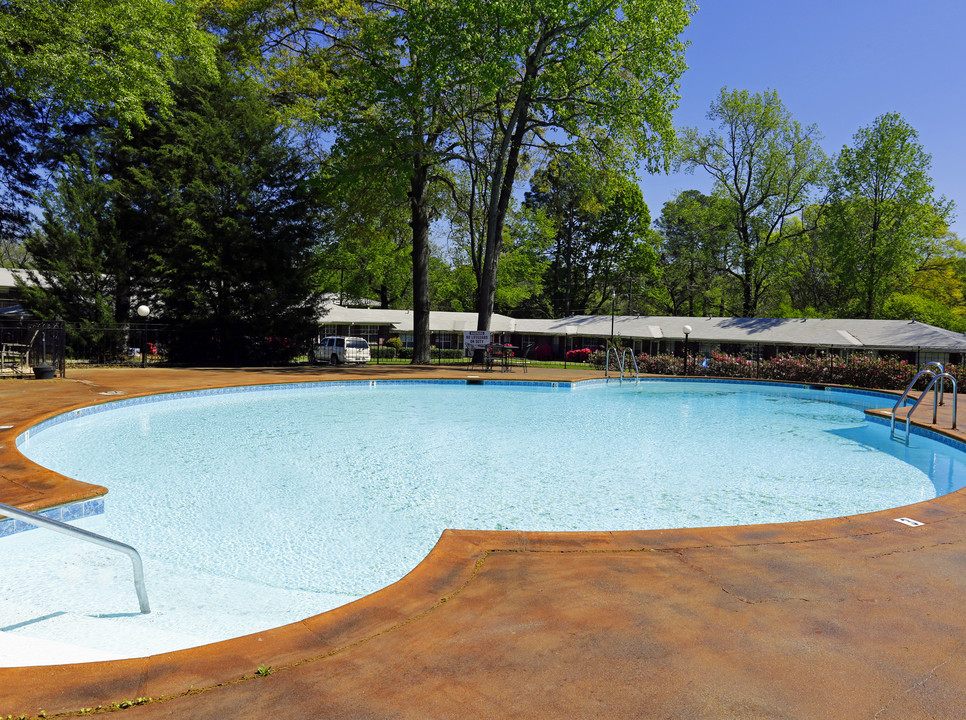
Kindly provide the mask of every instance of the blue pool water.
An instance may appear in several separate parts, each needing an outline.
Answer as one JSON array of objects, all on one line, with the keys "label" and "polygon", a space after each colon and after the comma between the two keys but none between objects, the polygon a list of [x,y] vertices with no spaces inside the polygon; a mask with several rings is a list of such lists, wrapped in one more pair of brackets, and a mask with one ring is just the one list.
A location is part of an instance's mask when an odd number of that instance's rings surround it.
[{"label": "blue pool water", "polygon": [[[94,412],[32,432],[19,449],[33,461],[74,478],[107,486],[106,513],[87,526],[141,550],[154,613],[137,617],[128,561],[55,535],[61,570],[46,564],[35,592],[25,591],[10,553],[0,553],[0,597],[35,595],[34,605],[0,606],[0,630],[137,655],[169,648],[167,635],[177,635],[182,647],[252,632],[320,612],[389,585],[424,559],[444,528],[546,530],[617,530],[777,522],[840,516],[909,504],[957,489],[966,483],[966,455],[936,440],[914,435],[909,447],[890,440],[887,427],[866,420],[862,409],[888,405],[882,396],[747,384],[656,382],[551,387],[379,384],[277,386],[272,390],[184,396]],[[134,649],[121,649],[67,629],[72,618],[86,619],[117,614],[138,625]],[[72,598],[48,597],[64,571],[78,588]],[[9,538],[30,549],[42,541]],[[100,573],[114,580],[89,581]]]}]

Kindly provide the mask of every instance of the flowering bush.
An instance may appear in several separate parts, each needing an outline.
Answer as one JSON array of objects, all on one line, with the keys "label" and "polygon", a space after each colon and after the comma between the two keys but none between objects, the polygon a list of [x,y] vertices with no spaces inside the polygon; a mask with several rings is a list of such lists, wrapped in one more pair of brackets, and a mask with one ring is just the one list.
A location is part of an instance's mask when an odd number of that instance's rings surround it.
[{"label": "flowering bush", "polygon": [[[755,378],[796,382],[830,384],[897,390],[904,389],[916,374],[918,367],[903,360],[892,358],[877,358],[869,354],[852,354],[846,359],[834,355],[818,356],[782,354],[777,357],[756,361],[747,357],[714,352],[706,361],[699,358],[691,358],[688,374],[718,377]],[[640,372],[645,374],[668,375],[684,375],[684,358],[671,355],[653,355],[641,354],[637,359]],[[597,351],[588,358],[599,369],[604,369],[607,355],[603,351]],[[959,381],[959,369],[951,365],[945,369]],[[920,390],[925,389],[930,377],[922,377],[917,385]],[[610,370],[618,370],[616,362],[611,358]]]},{"label": "flowering bush", "polygon": [[700,373],[720,377],[754,377],[756,369],[753,361],[745,357],[729,355],[722,353],[713,352],[706,367],[699,367]]},{"label": "flowering bush", "polygon": [[579,349],[574,349],[567,352],[566,357],[567,362],[582,363],[586,362],[592,354],[594,352],[589,348],[583,348]]},{"label": "flowering bush", "polygon": [[684,373],[684,358],[670,355],[653,355],[643,354],[637,357],[640,372],[650,374],[673,375],[679,375]]}]

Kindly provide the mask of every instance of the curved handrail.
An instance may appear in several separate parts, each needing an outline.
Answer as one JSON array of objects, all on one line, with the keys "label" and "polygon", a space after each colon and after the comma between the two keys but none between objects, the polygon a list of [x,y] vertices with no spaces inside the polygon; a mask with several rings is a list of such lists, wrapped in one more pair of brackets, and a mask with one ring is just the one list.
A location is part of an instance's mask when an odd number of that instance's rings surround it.
[{"label": "curved handrail", "polygon": [[140,555],[136,549],[126,544],[69,524],[14,507],[0,502],[0,513],[9,517],[15,517],[42,528],[48,529],[110,549],[127,554],[132,562],[135,584],[141,613],[151,613],[144,580],[143,567]]},{"label": "curved handrail", "polygon": [[[911,417],[933,386],[939,381],[941,389],[947,378],[952,384],[953,399],[952,420],[952,429],[957,429],[958,397],[957,381],[948,371],[937,375],[928,370],[922,370],[916,377],[924,373],[929,373],[933,375],[926,388],[920,395],[908,411],[905,417],[906,444],[909,444],[909,432]],[[932,424],[937,422],[937,400],[939,389],[933,392],[934,408]],[[893,408],[891,428],[894,434],[895,413],[898,405]]]},{"label": "curved handrail", "polygon": [[622,384],[625,372],[627,354],[629,353],[632,360],[635,371],[636,382],[639,382],[639,367],[632,349],[626,347],[620,348],[621,353],[618,357],[618,347],[609,344],[607,351],[605,362],[605,377],[609,376],[609,360],[611,351],[614,352],[615,361],[620,372],[619,382]]},{"label": "curved handrail", "polygon": [[[902,393],[892,409],[891,413],[890,432],[894,435],[896,413],[907,399],[910,392],[921,376],[928,375],[934,380],[936,376],[935,372],[929,369],[927,365],[914,376]],[[941,364],[937,363],[929,363],[929,365],[937,365],[941,368]],[[920,396],[920,400],[925,395],[924,391]],[[928,384],[931,388],[932,381]]]},{"label": "curved handrail", "polygon": [[623,376],[623,369],[626,365],[625,357],[629,352],[635,371],[635,379],[636,383],[639,383],[639,367],[637,362],[636,357],[632,349],[625,347],[622,353],[622,378]]},{"label": "curved handrail", "polygon": [[613,351],[615,358],[615,362],[623,375],[622,361],[618,358],[616,346],[608,345],[605,361],[605,377],[609,377],[609,360],[611,351]]},{"label": "curved handrail", "polygon": [[[922,368],[924,370],[932,366],[938,367],[938,374],[946,373],[944,366],[940,361],[931,361],[924,364]],[[938,390],[939,397],[938,402],[939,405],[944,405],[944,384],[940,383]]]}]

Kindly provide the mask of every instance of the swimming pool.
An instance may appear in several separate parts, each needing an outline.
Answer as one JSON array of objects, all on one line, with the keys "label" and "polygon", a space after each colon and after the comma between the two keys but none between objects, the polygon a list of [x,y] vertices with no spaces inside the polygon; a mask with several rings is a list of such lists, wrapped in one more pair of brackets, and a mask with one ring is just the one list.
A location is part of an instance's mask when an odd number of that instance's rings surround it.
[{"label": "swimming pool", "polygon": [[[72,477],[109,486],[106,514],[87,526],[138,547],[144,557],[153,614],[138,617],[127,562],[59,536],[41,538],[56,551],[29,550],[58,560],[46,563],[35,588],[23,586],[15,567],[0,567],[0,590],[24,600],[0,616],[0,628],[17,635],[82,645],[107,653],[141,655],[245,634],[320,612],[392,583],[423,559],[443,529],[611,530],[770,522],[830,517],[907,504],[963,487],[962,455],[942,443],[916,435],[910,448],[888,440],[888,429],[865,419],[862,409],[886,405],[882,396],[782,386],[657,381],[617,384],[467,386],[464,382],[423,384],[380,382],[296,385],[111,404],[35,429],[19,448],[33,460]],[[70,596],[49,597],[66,574],[72,585]],[[122,622],[134,628],[105,633],[102,625]],[[7,538],[34,549],[42,539]]]}]

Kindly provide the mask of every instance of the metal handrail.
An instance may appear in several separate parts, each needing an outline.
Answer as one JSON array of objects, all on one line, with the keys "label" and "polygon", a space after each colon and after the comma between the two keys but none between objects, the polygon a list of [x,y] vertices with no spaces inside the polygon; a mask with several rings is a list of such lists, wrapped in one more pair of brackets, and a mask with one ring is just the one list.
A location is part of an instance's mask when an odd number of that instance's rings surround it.
[{"label": "metal handrail", "polygon": [[[908,384],[902,393],[891,411],[890,436],[894,438],[896,414],[898,410],[907,399],[910,392],[921,376],[928,375],[934,380],[936,373],[928,369],[928,365],[939,365],[940,369],[942,366],[938,363],[930,363],[920,370]],[[920,395],[921,398],[925,393]]]},{"label": "metal handrail", "polygon": [[896,412],[912,386],[920,375],[927,374],[933,375],[927,386],[907,412],[905,419],[905,442],[908,446],[909,440],[911,417],[922,401],[937,382],[939,382],[939,387],[933,391],[933,401],[934,407],[932,423],[936,425],[938,414],[938,396],[946,378],[951,382],[953,395],[952,424],[952,429],[957,429],[958,399],[957,380],[949,372],[943,372],[937,375],[930,370],[921,370],[906,389],[893,409],[891,414],[890,437],[895,440],[895,418]]},{"label": "metal handrail", "polygon": [[620,371],[620,377],[619,382],[622,384],[624,377],[627,353],[629,353],[634,365],[636,382],[639,383],[639,367],[632,349],[626,347],[620,348],[621,353],[618,358],[618,347],[610,345],[607,350],[607,354],[605,360],[605,377],[609,375],[609,362],[610,352],[613,350],[616,362]]},{"label": "metal handrail", "polygon": [[136,590],[140,606],[141,613],[151,613],[144,580],[143,567],[140,555],[136,549],[129,545],[69,524],[14,507],[0,502],[0,513],[9,517],[15,517],[42,528],[49,529],[102,547],[120,552],[128,555],[132,562]]},{"label": "metal handrail", "polygon": [[635,372],[635,379],[636,383],[639,383],[639,367],[637,363],[635,354],[631,348],[624,347],[622,354],[622,364],[621,362],[622,370],[622,379],[623,377],[623,369],[626,365],[625,355],[629,353],[634,366]]},{"label": "metal handrail", "polygon": [[[938,374],[942,374],[946,372],[943,363],[936,361],[930,361],[932,362],[925,363],[922,368],[924,370],[932,366],[938,368]],[[939,405],[944,405],[944,384],[940,383],[938,390],[939,397],[938,402]]]}]

